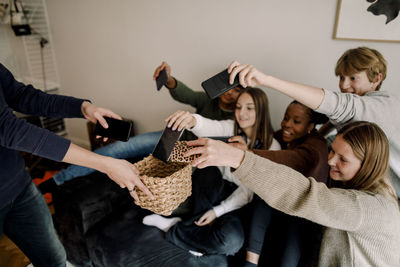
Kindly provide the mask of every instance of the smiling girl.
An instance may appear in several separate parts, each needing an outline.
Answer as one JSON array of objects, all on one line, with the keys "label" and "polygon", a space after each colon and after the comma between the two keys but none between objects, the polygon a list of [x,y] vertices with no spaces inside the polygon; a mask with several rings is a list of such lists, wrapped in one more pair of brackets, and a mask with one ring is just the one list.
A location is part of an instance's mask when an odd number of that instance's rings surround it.
[{"label": "smiling girl", "polygon": [[[308,221],[287,215],[272,208],[256,195],[253,201],[251,221],[248,240],[246,247],[247,251],[246,257],[247,265],[258,264],[261,253],[263,251],[263,256],[269,263],[284,266],[297,266],[301,256],[305,254],[310,257],[307,253],[313,250],[307,249],[314,243],[310,241],[314,239],[319,230],[317,226]],[[328,166],[327,162],[328,150],[326,142],[323,136],[316,131],[315,126],[326,122],[328,118],[322,114],[318,113],[294,100],[288,106],[281,122],[281,130],[277,131],[274,136],[280,144],[283,150],[275,151],[257,150],[253,150],[254,153],[278,163],[291,167],[306,176],[311,176],[320,182],[326,183],[328,175]],[[270,233],[279,233],[278,236]],[[267,241],[263,242],[266,235]]]},{"label": "smiling girl", "polygon": [[[193,176],[192,212],[193,216],[189,219],[182,222],[174,218],[167,219],[157,215],[151,215],[144,218],[143,223],[153,225],[168,231],[166,236],[168,240],[181,248],[203,254],[215,254],[234,255],[242,246],[244,238],[243,228],[239,219],[233,211],[242,207],[252,200],[253,192],[241,184],[232,173],[229,167],[219,167],[223,180],[217,185],[203,185],[208,180],[218,180],[214,177],[201,177],[195,178],[195,172]],[[280,149],[279,143],[273,139],[273,132],[270,120],[267,95],[260,89],[256,88],[250,88],[238,96],[235,112],[235,120],[214,121],[185,111],[178,111],[167,118],[168,126],[180,130],[186,128],[198,136],[233,136],[228,141],[233,142],[240,141],[250,148],[254,148],[276,150]],[[204,192],[200,192],[199,188],[204,188]]]},{"label": "smiling girl", "polygon": [[301,217],[319,224],[325,227],[321,243],[318,266],[399,266],[400,259],[400,214],[396,196],[388,177],[389,155],[389,144],[386,136],[377,124],[361,121],[348,124],[341,129],[332,145],[333,149],[329,154],[328,163],[331,167],[330,176],[334,183],[331,188],[311,177],[307,177],[288,167],[231,146],[218,141],[204,138],[188,142],[194,148],[187,152],[185,156],[201,154],[201,156],[193,161],[191,165],[201,167],[225,165],[236,169],[233,174],[245,185],[272,207],[290,215]]},{"label": "smiling girl", "polygon": [[328,116],[331,124],[340,129],[344,124],[355,121],[366,121],[373,122],[379,125],[388,137],[391,151],[389,175],[399,198],[400,196],[400,125],[399,120],[393,120],[392,116],[400,113],[400,100],[398,95],[385,91],[380,91],[381,86],[386,77],[387,69],[387,62],[379,51],[366,47],[359,47],[345,51],[336,64],[335,73],[339,78],[339,86],[341,93],[316,87],[283,80],[261,72],[251,65],[232,62],[227,71],[231,73],[230,79],[232,83],[238,74],[241,86],[265,86],[281,92],[309,107]]}]

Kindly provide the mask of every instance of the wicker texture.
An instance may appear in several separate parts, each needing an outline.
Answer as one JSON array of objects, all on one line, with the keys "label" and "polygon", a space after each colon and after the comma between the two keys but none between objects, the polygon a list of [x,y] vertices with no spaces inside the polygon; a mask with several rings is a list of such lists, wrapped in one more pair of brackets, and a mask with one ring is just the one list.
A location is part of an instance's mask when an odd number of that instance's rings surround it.
[{"label": "wicker texture", "polygon": [[192,167],[189,163],[172,162],[167,164],[162,161],[157,159],[151,155],[140,161],[134,164],[140,173],[139,177],[145,186],[151,191],[155,198],[153,201],[141,191],[135,187],[135,190],[138,195],[140,202],[136,204],[143,208],[153,211],[155,213],[163,215],[170,215],[185,199],[191,195],[192,182],[191,181]]}]

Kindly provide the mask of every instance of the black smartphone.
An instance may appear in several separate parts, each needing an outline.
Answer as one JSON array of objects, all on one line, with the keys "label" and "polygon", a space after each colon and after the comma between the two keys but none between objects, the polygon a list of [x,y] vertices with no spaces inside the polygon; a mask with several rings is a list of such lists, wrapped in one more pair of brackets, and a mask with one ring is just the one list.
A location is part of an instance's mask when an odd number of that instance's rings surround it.
[{"label": "black smartphone", "polygon": [[162,71],[161,71],[156,79],[156,84],[158,92],[162,87],[163,86],[164,86],[168,79],[168,75],[165,68],[164,67]]},{"label": "black smartphone", "polygon": [[179,140],[184,130],[179,131],[177,130],[171,130],[173,129],[166,126],[154,150],[152,154],[155,158],[159,159],[165,162],[168,162],[171,156],[174,147],[176,142]]},{"label": "black smartphone", "polygon": [[116,119],[108,117],[104,117],[109,127],[107,129],[102,126],[98,121],[96,125],[94,132],[95,135],[99,135],[104,137],[108,137],[112,139],[123,141],[128,141],[131,131],[132,127],[132,123],[127,121],[121,120]]},{"label": "black smartphone", "polygon": [[233,88],[238,86],[239,84],[238,76],[236,76],[234,81],[233,84],[230,84],[229,81],[230,74],[228,73],[227,69],[226,69],[221,72],[201,83],[201,85],[209,97],[209,98],[213,99],[228,91]]},{"label": "black smartphone", "polygon": [[208,136],[204,138],[208,138],[216,140],[222,141],[226,143],[238,143],[237,141],[231,142],[227,141],[233,136]]}]

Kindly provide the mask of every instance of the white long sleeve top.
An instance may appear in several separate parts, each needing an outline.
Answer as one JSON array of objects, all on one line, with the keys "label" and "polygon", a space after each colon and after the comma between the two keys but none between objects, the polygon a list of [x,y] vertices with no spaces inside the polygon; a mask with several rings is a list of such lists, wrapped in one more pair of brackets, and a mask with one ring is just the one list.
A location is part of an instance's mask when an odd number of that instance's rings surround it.
[{"label": "white long sleeve top", "polygon": [[[230,167],[223,166],[225,167],[217,167],[220,169],[223,179],[235,183],[238,187],[229,197],[224,200],[218,205],[213,207],[213,209],[217,217],[219,217],[229,212],[240,208],[248,203],[252,200],[253,196],[253,192],[242,184],[232,173]],[[211,136],[233,136],[234,132],[234,120],[220,120],[222,121],[208,119],[201,116],[197,114],[193,114],[196,120],[196,125],[190,130],[195,134],[200,137]],[[269,149],[272,150],[280,150],[281,148],[279,143],[274,139]]]}]

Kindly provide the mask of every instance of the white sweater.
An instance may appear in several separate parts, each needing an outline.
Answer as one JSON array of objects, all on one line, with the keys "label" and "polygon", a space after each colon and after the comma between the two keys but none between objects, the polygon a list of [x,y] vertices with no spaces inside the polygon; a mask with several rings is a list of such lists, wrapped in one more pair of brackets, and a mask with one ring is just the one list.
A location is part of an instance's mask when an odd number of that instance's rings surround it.
[{"label": "white sweater", "polygon": [[[218,205],[212,208],[215,212],[217,217],[219,217],[229,212],[240,208],[248,203],[252,200],[253,196],[253,192],[242,184],[232,173],[230,167],[219,167],[223,178],[228,181],[235,183],[238,187],[228,198],[224,200]],[[199,137],[212,136],[233,136],[234,132],[234,120],[220,120],[222,121],[208,119],[201,116],[197,114],[193,114],[197,122],[195,126],[190,130]],[[269,150],[280,150],[281,148],[278,142],[274,138]]]}]

